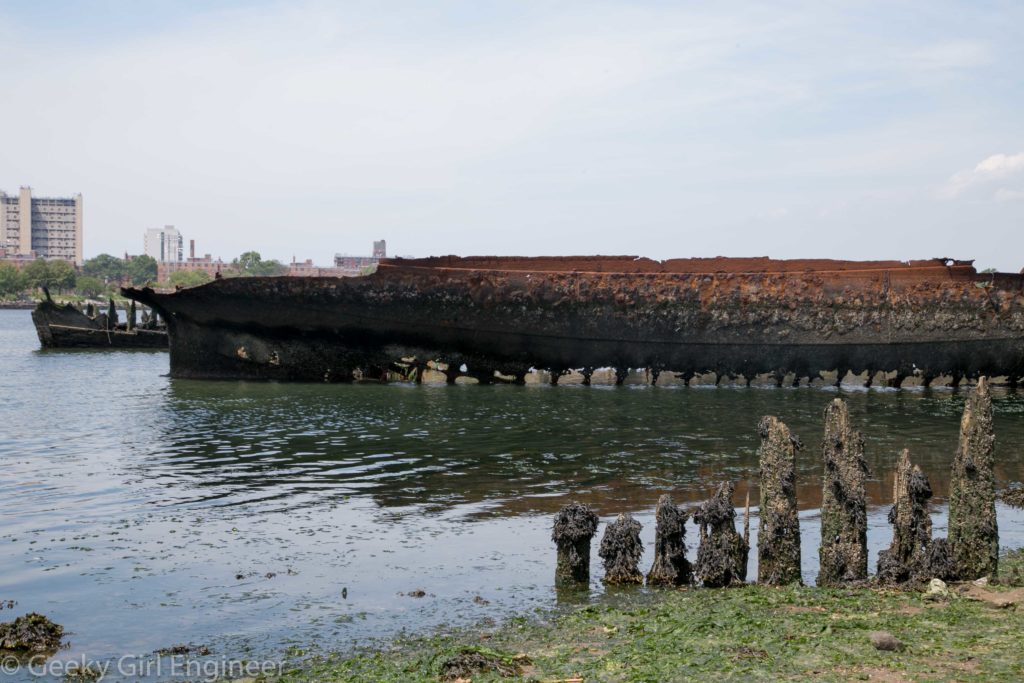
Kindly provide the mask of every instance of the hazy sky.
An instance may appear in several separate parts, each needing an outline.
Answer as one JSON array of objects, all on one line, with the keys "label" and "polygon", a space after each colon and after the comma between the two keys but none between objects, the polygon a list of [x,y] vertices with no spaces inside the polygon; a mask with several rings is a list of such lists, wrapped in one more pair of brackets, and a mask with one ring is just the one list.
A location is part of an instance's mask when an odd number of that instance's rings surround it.
[{"label": "hazy sky", "polygon": [[84,194],[87,255],[141,251],[144,229],[173,223],[204,252],[229,258],[251,248],[268,257],[329,262],[335,252],[369,253],[372,239],[386,238],[395,254],[639,254],[653,257],[769,255],[776,257],[896,258],[959,257],[1017,272],[1024,262],[1024,2],[750,2],[424,2],[62,2],[0,0],[0,189],[10,192],[27,183],[39,194]]}]

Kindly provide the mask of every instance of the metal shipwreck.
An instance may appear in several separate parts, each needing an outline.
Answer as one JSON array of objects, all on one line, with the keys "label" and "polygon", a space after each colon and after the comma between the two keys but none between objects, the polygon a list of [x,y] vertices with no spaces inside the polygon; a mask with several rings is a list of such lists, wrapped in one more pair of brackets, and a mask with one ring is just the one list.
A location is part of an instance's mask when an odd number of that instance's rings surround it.
[{"label": "metal shipwreck", "polygon": [[142,324],[137,324],[134,301],[128,312],[128,320],[124,323],[118,323],[116,308],[112,300],[107,312],[97,312],[91,303],[84,312],[69,303],[59,304],[54,302],[48,290],[44,289],[45,298],[37,304],[31,315],[42,348],[137,349],[166,349],[168,345],[168,334],[166,329],[157,319],[156,313],[151,317],[144,311]]},{"label": "metal shipwreck", "polygon": [[864,262],[751,258],[655,260],[632,257],[447,257],[384,260],[375,274],[357,278],[291,277],[225,279],[171,293],[129,288],[123,294],[158,311],[167,320],[173,378],[347,381],[356,376],[383,376],[397,364],[414,369],[435,361],[487,382],[498,372],[520,381],[531,368],[547,370],[555,377],[578,368],[587,378],[595,367],[614,367],[621,378],[628,367],[673,372],[686,380],[703,371],[751,377],[768,372],[780,385],[786,373],[815,378],[822,372],[894,371],[893,385],[914,374],[926,384],[936,377],[1004,376],[1014,383],[1024,375],[1024,275],[977,272],[970,261],[945,260]]}]

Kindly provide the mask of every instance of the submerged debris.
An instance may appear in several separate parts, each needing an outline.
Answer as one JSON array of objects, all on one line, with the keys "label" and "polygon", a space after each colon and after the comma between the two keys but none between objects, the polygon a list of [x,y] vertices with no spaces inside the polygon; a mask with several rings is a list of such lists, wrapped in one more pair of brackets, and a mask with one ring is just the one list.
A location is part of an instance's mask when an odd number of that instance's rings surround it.
[{"label": "submerged debris", "polygon": [[950,488],[949,513],[949,541],[952,549],[955,572],[958,579],[971,580],[987,575],[996,576],[998,564],[998,534],[995,505],[994,462],[993,456],[995,441],[992,422],[992,406],[987,377],[982,377],[966,401],[961,423],[958,447],[954,460]]},{"label": "submerged debris", "polygon": [[761,493],[758,546],[758,583],[770,585],[782,585],[800,581],[800,532],[797,511],[795,476],[795,455],[799,442],[791,434],[787,426],[775,417],[765,416],[758,425],[758,432],[762,440],[760,454]]},{"label": "submerged debris", "polygon": [[894,482],[893,505],[887,518],[893,526],[893,538],[890,548],[879,553],[876,578],[880,583],[896,584],[914,580],[945,579],[952,578],[945,569],[949,567],[949,545],[943,541],[932,541],[932,527],[928,507],[932,492],[928,479],[917,465],[911,465],[908,449],[901,452],[897,465]]},{"label": "submerged debris", "polygon": [[862,435],[851,427],[847,404],[842,399],[834,399],[825,410],[825,428],[822,450],[824,466],[821,526],[820,568],[817,580],[818,586],[835,586],[845,582],[866,580],[868,567],[865,480],[867,472]]},{"label": "submerged debris", "polygon": [[502,677],[509,678],[520,676],[523,671],[522,667],[531,663],[528,657],[521,655],[510,656],[483,649],[471,648],[465,648],[456,655],[443,662],[440,671],[440,681],[445,682],[452,682],[460,680],[470,680],[475,675],[490,673],[495,673]]},{"label": "submerged debris", "polygon": [[30,613],[24,616],[16,618],[13,622],[0,623],[0,650],[12,651],[22,653],[51,653],[59,649],[64,633],[63,627],[50,621],[47,617],[36,613]]},{"label": "submerged debris", "polygon": [[160,649],[154,652],[159,656],[167,656],[186,655],[207,656],[211,654],[211,650],[206,646],[202,645],[196,646],[188,644],[179,644],[169,647]]},{"label": "submerged debris", "polygon": [[606,527],[599,549],[599,556],[604,560],[605,574],[603,582],[610,585],[631,584],[639,584],[643,582],[643,576],[638,567],[643,550],[639,534],[642,527],[629,513],[621,513],[616,520]]},{"label": "submerged debris", "polygon": [[591,541],[597,530],[599,520],[597,515],[589,505],[573,501],[566,505],[556,514],[551,538],[557,545],[556,584],[589,583],[589,573]]},{"label": "submerged debris", "polygon": [[749,532],[747,527],[742,538],[734,527],[735,513],[732,503],[735,485],[731,482],[721,482],[713,496],[694,513],[694,520],[699,526],[700,536],[697,559],[694,569],[695,579],[706,587],[722,587],[745,582],[749,550]]},{"label": "submerged debris", "polygon": [[690,584],[692,578],[692,568],[686,557],[685,534],[685,524],[689,516],[682,508],[674,505],[670,496],[666,494],[659,498],[656,514],[655,551],[653,564],[647,575],[647,585],[667,585],[674,586]]}]

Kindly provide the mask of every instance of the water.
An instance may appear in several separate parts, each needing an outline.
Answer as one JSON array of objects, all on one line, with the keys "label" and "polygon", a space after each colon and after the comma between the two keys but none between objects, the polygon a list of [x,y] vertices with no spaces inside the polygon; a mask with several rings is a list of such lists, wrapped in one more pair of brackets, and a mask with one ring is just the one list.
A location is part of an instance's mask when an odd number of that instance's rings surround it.
[{"label": "water", "polygon": [[[72,632],[61,659],[121,657],[186,642],[209,645],[218,656],[273,660],[294,644],[346,650],[401,631],[424,632],[443,624],[473,624],[555,605],[550,515],[571,498],[595,504],[605,522],[621,511],[633,512],[644,525],[645,567],[651,558],[654,504],[662,492],[692,504],[706,497],[721,478],[740,480],[739,496],[756,477],[757,420],[764,414],[778,414],[807,445],[798,456],[805,581],[813,583],[816,567],[822,410],[836,393],[833,389],[530,386],[292,385],[171,381],[165,352],[40,352],[27,311],[0,311],[0,600],[17,600],[16,610],[0,612],[0,621],[34,610],[47,615]],[[892,536],[885,521],[897,451],[905,446],[930,477],[937,495],[936,534],[945,534],[943,501],[965,393],[949,391],[843,391],[866,440],[869,480],[871,565]],[[1024,395],[995,391],[999,481],[1024,481]],[[1012,548],[1024,545],[1024,514],[999,506],[1001,543]],[[601,599],[596,551],[591,599]]]}]

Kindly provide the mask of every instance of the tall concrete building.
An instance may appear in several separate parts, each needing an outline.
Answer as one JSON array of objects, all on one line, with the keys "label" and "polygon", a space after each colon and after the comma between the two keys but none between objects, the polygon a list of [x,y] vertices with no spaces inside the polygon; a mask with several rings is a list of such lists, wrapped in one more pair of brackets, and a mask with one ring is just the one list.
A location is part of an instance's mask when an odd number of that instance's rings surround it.
[{"label": "tall concrete building", "polygon": [[83,262],[83,243],[82,194],[61,198],[32,197],[31,187],[21,187],[17,196],[0,193],[0,246],[8,253],[27,257],[34,253],[37,257],[70,261],[80,266]]},{"label": "tall concrete building", "polygon": [[164,226],[164,228],[148,229],[145,234],[144,253],[152,257],[159,263],[177,263],[184,260],[183,251],[183,240],[179,231],[172,226]]}]

